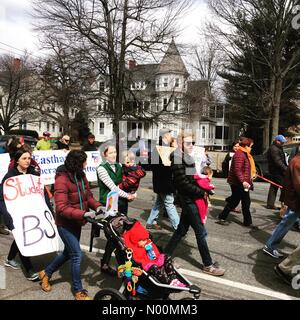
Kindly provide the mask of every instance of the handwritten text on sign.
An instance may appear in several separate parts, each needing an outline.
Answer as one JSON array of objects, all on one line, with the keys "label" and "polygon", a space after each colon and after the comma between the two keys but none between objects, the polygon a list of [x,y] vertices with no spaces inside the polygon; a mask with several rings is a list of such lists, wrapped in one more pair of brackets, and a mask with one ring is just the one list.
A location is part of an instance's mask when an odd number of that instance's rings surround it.
[{"label": "handwritten text on sign", "polygon": [[45,201],[44,196],[44,186],[41,182],[40,177],[29,175],[21,175],[9,178],[4,183],[4,200],[8,211],[13,219],[13,223],[15,228],[12,232],[19,248],[21,252],[24,256],[36,256],[60,250],[59,249],[59,238],[56,226],[52,214]]}]

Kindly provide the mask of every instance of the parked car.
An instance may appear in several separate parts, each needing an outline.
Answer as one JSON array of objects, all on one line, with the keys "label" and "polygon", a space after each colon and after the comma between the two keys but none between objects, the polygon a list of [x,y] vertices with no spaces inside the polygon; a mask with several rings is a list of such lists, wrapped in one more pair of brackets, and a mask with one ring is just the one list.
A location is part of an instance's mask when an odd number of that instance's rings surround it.
[{"label": "parked car", "polygon": [[[6,151],[6,145],[8,140],[13,137],[20,137],[20,135],[0,135],[0,150],[7,152]],[[23,136],[24,138],[24,142],[29,145],[34,149],[36,145],[37,141],[37,139],[31,136]]]},{"label": "parked car", "polygon": [[[267,179],[269,175],[268,170],[267,151],[266,152],[260,155],[255,155],[253,156],[255,161],[256,166],[257,174],[266,177]],[[300,141],[299,143],[294,143],[283,145],[283,150],[287,156],[288,158],[292,152],[296,147],[300,145]]]}]

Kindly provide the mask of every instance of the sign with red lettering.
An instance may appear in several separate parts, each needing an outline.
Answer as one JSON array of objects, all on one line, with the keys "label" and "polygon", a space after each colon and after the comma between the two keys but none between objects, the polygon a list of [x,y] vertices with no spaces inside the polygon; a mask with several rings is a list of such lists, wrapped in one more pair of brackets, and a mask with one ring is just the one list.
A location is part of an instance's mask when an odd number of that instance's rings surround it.
[{"label": "sign with red lettering", "polygon": [[44,194],[44,186],[41,182],[40,177],[27,174],[9,178],[4,182],[3,191],[4,200],[8,211],[13,219],[14,229],[12,232],[21,253],[25,256],[36,256],[60,250],[59,244],[60,240],[53,216],[45,201]]}]

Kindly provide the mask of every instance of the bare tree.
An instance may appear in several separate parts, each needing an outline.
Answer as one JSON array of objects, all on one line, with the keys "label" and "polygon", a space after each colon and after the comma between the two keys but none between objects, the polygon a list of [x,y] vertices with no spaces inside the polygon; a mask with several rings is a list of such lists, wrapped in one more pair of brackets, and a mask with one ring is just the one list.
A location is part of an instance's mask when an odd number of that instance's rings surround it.
[{"label": "bare tree", "polygon": [[26,116],[30,113],[28,102],[28,93],[32,88],[33,84],[32,83],[33,80],[32,75],[33,73],[26,56],[19,59],[9,55],[0,56],[0,129],[7,133],[12,129],[19,126],[20,117],[26,120]]},{"label": "bare tree", "polygon": [[300,63],[300,37],[299,32],[293,29],[292,21],[294,18],[294,7],[299,4],[299,0],[226,0],[222,1],[210,0],[211,8],[229,27],[225,29],[215,28],[218,35],[227,40],[227,46],[222,47],[228,54],[229,59],[238,63],[238,59],[242,57],[248,60],[252,64],[253,76],[258,67],[265,72],[263,79],[249,76],[244,81],[248,80],[260,93],[261,97],[261,105],[266,116],[265,123],[265,141],[268,146],[269,140],[268,130],[271,125],[271,136],[272,140],[278,133],[280,109],[282,96],[285,91],[288,90],[294,80],[292,75],[296,68],[298,68]]},{"label": "bare tree", "polygon": [[[57,34],[61,34],[72,39],[74,46],[80,46],[89,58],[98,74],[104,77],[108,81],[107,101],[108,105],[107,113],[112,119],[114,133],[119,131],[119,121],[124,119],[126,102],[129,98],[126,92],[126,59],[138,60],[142,58],[145,62],[145,57],[150,56],[156,51],[161,51],[161,47],[169,41],[172,35],[176,34],[176,21],[192,1],[188,0],[73,0],[34,0],[35,16],[40,23],[40,30],[45,30]],[[139,114],[138,107],[135,114],[130,113],[138,118]]]},{"label": "bare tree", "polygon": [[62,128],[63,132],[70,132],[72,119],[74,119],[75,113],[86,107],[88,99],[91,99],[92,94],[90,89],[91,83],[95,80],[95,76],[91,69],[86,64],[80,50],[75,50],[66,39],[63,39],[56,35],[52,35],[48,34],[44,39],[43,46],[47,49],[49,54],[46,59],[42,59],[36,62],[36,75],[39,80],[35,92],[31,97],[32,102],[31,109],[37,111],[43,119],[55,121]]}]

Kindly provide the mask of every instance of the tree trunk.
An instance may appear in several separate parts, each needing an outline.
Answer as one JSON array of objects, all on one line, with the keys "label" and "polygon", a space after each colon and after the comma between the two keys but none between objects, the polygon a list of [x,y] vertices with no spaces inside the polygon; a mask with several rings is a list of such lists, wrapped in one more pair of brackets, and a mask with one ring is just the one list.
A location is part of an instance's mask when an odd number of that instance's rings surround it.
[{"label": "tree trunk", "polygon": [[270,120],[272,119],[267,119],[267,121],[266,119],[264,123],[263,140],[263,152],[267,150],[270,145]]},{"label": "tree trunk", "polygon": [[274,100],[272,111],[272,142],[277,134],[278,136],[279,129],[279,125],[280,107],[282,91],[282,80],[280,77],[276,82],[274,96],[273,94],[274,99],[273,102]]}]

